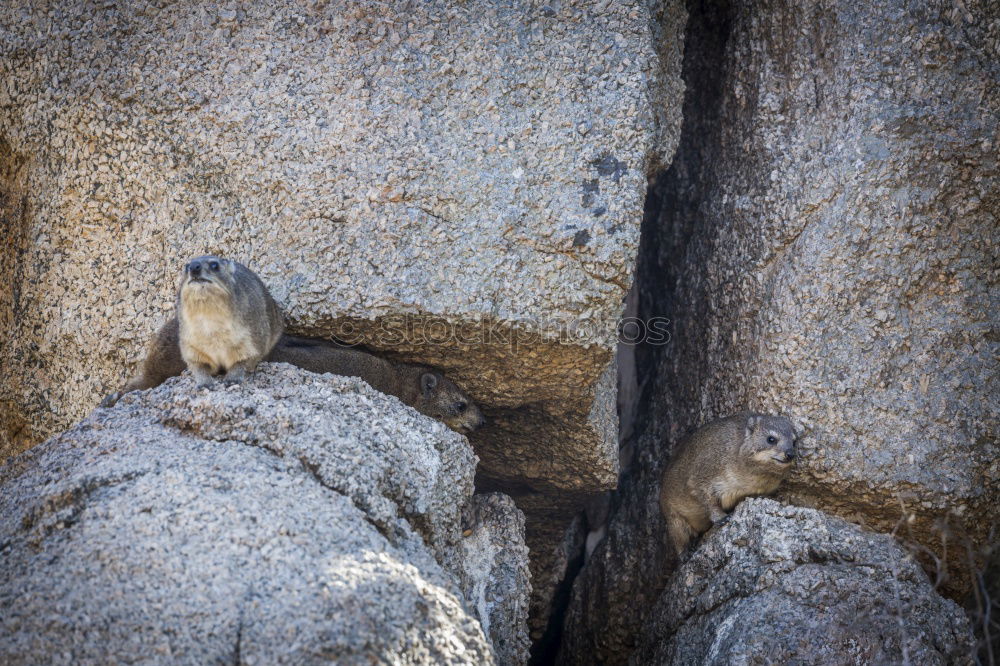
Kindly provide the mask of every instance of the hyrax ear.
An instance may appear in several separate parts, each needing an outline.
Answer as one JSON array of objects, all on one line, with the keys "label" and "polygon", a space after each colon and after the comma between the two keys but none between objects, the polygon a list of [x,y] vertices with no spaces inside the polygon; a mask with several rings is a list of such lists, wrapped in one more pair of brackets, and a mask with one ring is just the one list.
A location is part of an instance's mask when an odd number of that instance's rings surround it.
[{"label": "hyrax ear", "polygon": [[436,387],[438,383],[438,379],[436,375],[430,372],[426,372],[421,375],[420,380],[421,390],[425,396],[430,394]]},{"label": "hyrax ear", "polygon": [[762,424],[763,420],[759,415],[753,415],[748,418],[747,427],[748,431],[753,432],[758,430]]}]

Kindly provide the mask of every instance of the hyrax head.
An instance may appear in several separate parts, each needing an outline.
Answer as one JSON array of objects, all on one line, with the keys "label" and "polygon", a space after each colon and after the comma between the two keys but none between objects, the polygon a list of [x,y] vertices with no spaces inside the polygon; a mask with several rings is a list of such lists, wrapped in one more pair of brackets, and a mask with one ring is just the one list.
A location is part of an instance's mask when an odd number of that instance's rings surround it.
[{"label": "hyrax head", "polygon": [[792,424],[786,417],[755,414],[748,417],[743,447],[746,454],[758,463],[783,469],[791,465],[795,458],[795,432]]},{"label": "hyrax head", "polygon": [[486,423],[484,417],[474,402],[452,382],[436,371],[426,369],[419,376],[419,396],[415,408],[422,413],[443,422],[449,427],[459,432],[471,432]]},{"label": "hyrax head", "polygon": [[207,255],[191,259],[184,267],[184,271],[181,282],[181,297],[185,299],[202,299],[227,295],[231,293],[236,267],[235,262],[213,255]]}]

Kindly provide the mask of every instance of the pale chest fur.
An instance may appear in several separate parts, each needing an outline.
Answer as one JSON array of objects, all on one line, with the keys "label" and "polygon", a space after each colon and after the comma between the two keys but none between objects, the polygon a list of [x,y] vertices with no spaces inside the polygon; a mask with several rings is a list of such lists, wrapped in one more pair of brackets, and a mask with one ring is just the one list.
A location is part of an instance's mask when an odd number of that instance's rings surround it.
[{"label": "pale chest fur", "polygon": [[713,485],[715,494],[719,499],[720,504],[725,511],[730,511],[740,501],[746,497],[753,495],[766,495],[776,490],[781,481],[778,477],[759,475],[743,471],[726,470],[723,474],[716,478]]},{"label": "pale chest fur", "polygon": [[187,303],[180,310],[180,338],[182,355],[185,361],[212,366],[211,372],[225,371],[237,363],[260,354],[253,341],[251,330],[234,317],[228,307],[220,307],[218,303],[207,304],[197,303]]}]

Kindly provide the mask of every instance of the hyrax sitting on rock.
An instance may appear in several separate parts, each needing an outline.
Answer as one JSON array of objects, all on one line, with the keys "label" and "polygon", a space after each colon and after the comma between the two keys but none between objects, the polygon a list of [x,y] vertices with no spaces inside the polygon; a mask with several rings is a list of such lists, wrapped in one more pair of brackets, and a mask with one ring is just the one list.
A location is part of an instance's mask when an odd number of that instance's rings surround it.
[{"label": "hyrax sitting on rock", "polygon": [[213,384],[213,375],[222,374],[224,383],[240,383],[273,348],[282,334],[283,327],[280,309],[256,274],[238,262],[209,255],[196,258],[186,264],[178,293],[176,309],[179,326],[178,340],[181,356],[200,387]]},{"label": "hyrax sitting on rock", "polygon": [[725,518],[728,512],[746,496],[769,494],[775,490],[790,469],[795,457],[794,430],[790,421],[784,417],[746,413],[720,419],[703,426],[679,444],[664,472],[661,485],[660,502],[670,538],[679,557],[683,553],[691,540]]}]

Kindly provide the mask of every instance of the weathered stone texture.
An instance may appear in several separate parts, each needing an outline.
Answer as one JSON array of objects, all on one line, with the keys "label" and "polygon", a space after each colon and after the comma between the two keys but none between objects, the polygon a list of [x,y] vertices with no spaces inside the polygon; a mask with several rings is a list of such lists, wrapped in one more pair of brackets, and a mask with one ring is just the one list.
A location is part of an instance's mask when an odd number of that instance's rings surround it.
[{"label": "weathered stone texture", "polygon": [[0,10],[0,170],[6,234],[26,238],[19,250],[5,242],[3,264],[19,298],[0,302],[6,344],[0,357],[0,455],[9,455],[70,425],[124,378],[171,307],[178,266],[190,256],[212,251],[241,260],[259,272],[285,310],[292,331],[345,338],[441,367],[483,405],[492,426],[475,441],[487,472],[552,488],[592,491],[615,484],[613,398],[605,395],[621,299],[630,284],[649,164],[667,161],[678,139],[680,82],[677,71],[683,10],[678,2],[450,2],[392,3],[369,1],[304,2],[284,0],[233,7],[201,3],[6,2]]},{"label": "weathered stone texture", "polygon": [[957,603],[943,598],[933,590],[924,572],[888,535],[869,533],[847,522],[810,509],[783,506],[769,499],[750,499],[740,504],[727,524],[708,533],[698,551],[677,570],[646,621],[640,645],[630,661],[634,664],[828,664],[972,664],[974,648],[969,621]]},{"label": "weathered stone texture", "polygon": [[491,637],[507,646],[526,643],[527,564],[520,517],[506,499],[505,526],[491,520],[488,530],[505,534],[506,549],[492,545],[493,564],[472,559],[460,535],[460,510],[472,493],[475,458],[466,439],[357,380],[315,375],[281,364],[263,364],[243,386],[198,390],[186,374],[150,391],[129,394],[113,409],[99,409],[74,428],[12,459],[0,472],[0,557],[0,660],[4,663],[130,663],[143,658],[199,663],[493,663],[493,651],[461,590],[509,585],[508,596],[491,606],[473,603]]},{"label": "weathered stone texture", "polygon": [[484,633],[491,639],[498,665],[514,665],[527,663],[530,642],[527,624],[531,589],[531,578],[528,566],[528,550],[524,543],[524,516],[510,497],[501,493],[486,493],[473,495],[471,509],[473,518],[472,533],[462,541],[464,567],[467,574],[463,577],[463,593],[472,612],[482,623]]},{"label": "weathered stone texture", "polygon": [[[1000,517],[1000,481],[998,343],[1000,169],[997,158],[1000,116],[1000,27],[994,2],[951,3],[896,0],[836,2],[695,3],[686,35],[684,127],[676,158],[653,192],[661,208],[639,257],[640,315],[670,318],[671,343],[657,350],[642,350],[647,390],[635,441],[635,461],[620,485],[607,538],[577,581],[567,632],[575,642],[568,655],[596,654],[618,664],[633,646],[639,622],[672,570],[656,499],[662,469],[672,446],[702,422],[745,409],[786,414],[802,428],[801,459],[782,495],[789,502],[818,507],[885,532],[900,526],[901,537],[948,559],[944,591],[957,598],[969,589],[969,560],[963,541],[981,542]],[[947,552],[938,527],[950,524]]]}]

